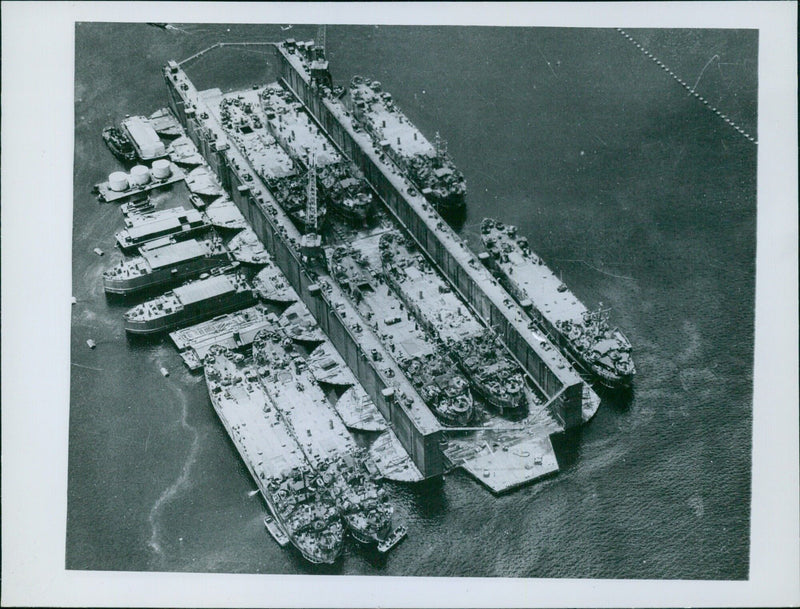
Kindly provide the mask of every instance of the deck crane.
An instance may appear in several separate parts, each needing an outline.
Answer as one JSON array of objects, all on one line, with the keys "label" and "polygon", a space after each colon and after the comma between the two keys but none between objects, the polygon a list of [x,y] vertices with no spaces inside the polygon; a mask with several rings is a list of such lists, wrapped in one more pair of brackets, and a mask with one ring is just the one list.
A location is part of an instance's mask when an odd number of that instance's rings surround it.
[{"label": "deck crane", "polygon": [[309,155],[308,170],[308,177],[306,211],[305,226],[306,232],[302,237],[301,247],[304,258],[309,262],[317,261],[320,259],[324,260],[324,256],[321,245],[321,237],[318,232],[318,211],[317,188],[316,165],[316,152],[314,151]]}]

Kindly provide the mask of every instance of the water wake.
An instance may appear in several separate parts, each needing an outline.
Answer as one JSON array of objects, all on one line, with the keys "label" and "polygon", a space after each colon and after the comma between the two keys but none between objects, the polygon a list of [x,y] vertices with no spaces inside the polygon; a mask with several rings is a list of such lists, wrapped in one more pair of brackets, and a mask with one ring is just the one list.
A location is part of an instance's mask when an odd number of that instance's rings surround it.
[{"label": "water wake", "polygon": [[187,422],[188,412],[188,401],[186,397],[178,388],[173,386],[173,390],[176,394],[181,405],[180,426],[190,434],[192,439],[190,449],[179,475],[171,485],[165,489],[155,502],[149,513],[149,521],[151,528],[151,535],[147,544],[159,558],[163,558],[162,548],[159,542],[160,532],[159,517],[164,506],[170,501],[187,485],[192,467],[196,459],[200,444],[198,431]]}]

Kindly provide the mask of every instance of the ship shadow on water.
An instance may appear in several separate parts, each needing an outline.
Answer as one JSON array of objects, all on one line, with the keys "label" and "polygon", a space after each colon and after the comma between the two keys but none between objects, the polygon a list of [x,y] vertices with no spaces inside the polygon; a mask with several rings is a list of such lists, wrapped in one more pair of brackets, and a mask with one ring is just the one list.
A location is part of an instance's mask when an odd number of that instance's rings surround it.
[{"label": "ship shadow on water", "polygon": [[440,215],[455,232],[460,232],[466,223],[467,215],[466,206],[460,209],[451,211],[441,211]]},{"label": "ship shadow on water", "polygon": [[601,399],[601,408],[609,408],[616,413],[622,414],[630,411],[632,407],[635,397],[635,386],[631,386],[614,389],[609,389],[598,384],[593,388]]},{"label": "ship shadow on water", "polygon": [[583,435],[585,426],[582,426],[551,435],[550,438],[559,468],[561,473],[567,471],[576,465],[580,459]]}]

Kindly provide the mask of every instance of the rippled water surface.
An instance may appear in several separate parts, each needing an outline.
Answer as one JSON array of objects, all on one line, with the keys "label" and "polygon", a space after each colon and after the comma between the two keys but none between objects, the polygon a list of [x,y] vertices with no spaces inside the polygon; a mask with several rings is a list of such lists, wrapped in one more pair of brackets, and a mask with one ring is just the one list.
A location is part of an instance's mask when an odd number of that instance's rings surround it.
[{"label": "rippled water surface", "polygon": [[[756,147],[703,105],[615,30],[479,28],[331,27],[326,34],[334,79],[341,83],[358,73],[377,78],[428,137],[439,131],[467,179],[469,212],[461,233],[477,247],[479,222],[487,214],[517,225],[533,247],[590,307],[601,301],[634,346],[638,375],[631,400],[607,399],[590,425],[556,442],[562,471],[558,476],[497,499],[460,471],[418,487],[389,485],[398,513],[407,523],[410,537],[384,558],[349,543],[342,561],[325,573],[401,575],[733,579],[748,575],[756,200]],[[142,24],[78,24],[76,34],[74,230],[72,369],[67,544],[66,564],[69,569],[320,573],[270,540],[261,522],[264,506],[211,407],[202,377],[188,374],[169,342],[129,342],[121,326],[125,304],[105,299],[99,276],[115,257],[113,232],[122,226],[116,206],[97,204],[89,189],[117,166],[99,136],[103,127],[130,114],[147,114],[167,104],[160,68],[168,59],[182,59],[220,40],[276,40],[284,35],[277,26],[186,25],[170,32]],[[757,38],[755,31],[637,30],[629,33],[745,131],[756,136]],[[273,79],[275,62],[260,49],[227,48],[190,65],[187,71],[199,88],[236,88]],[[315,28],[298,26],[288,33],[299,39],[314,37]],[[99,346],[89,351],[84,341],[91,336]],[[91,250],[98,245],[109,254],[99,258]]]}]

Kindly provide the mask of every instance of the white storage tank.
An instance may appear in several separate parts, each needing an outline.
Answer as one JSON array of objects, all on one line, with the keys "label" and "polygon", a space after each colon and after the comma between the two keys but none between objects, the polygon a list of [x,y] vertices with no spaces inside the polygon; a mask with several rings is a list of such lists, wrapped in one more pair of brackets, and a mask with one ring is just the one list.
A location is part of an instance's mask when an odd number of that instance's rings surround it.
[{"label": "white storage tank", "polygon": [[165,159],[160,159],[153,162],[152,167],[152,176],[156,179],[160,179],[158,180],[169,178],[171,174],[171,169],[169,161]]},{"label": "white storage tank", "polygon": [[150,171],[146,166],[140,165],[132,167],[130,174],[130,184],[134,187],[143,186],[150,181]]},{"label": "white storage tank", "polygon": [[127,190],[129,185],[128,180],[128,175],[124,172],[118,171],[110,174],[108,180],[109,184],[109,188],[113,191],[117,192],[121,192]]}]

